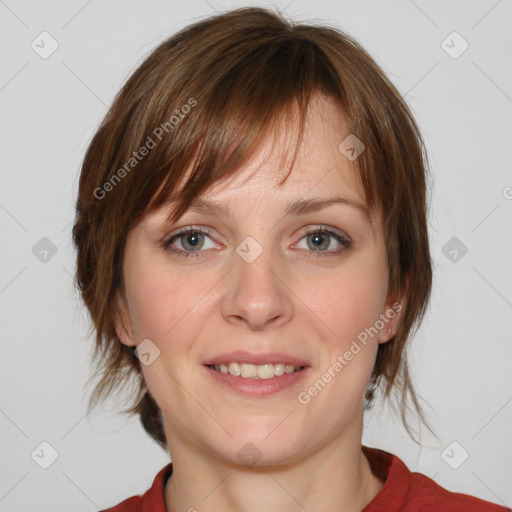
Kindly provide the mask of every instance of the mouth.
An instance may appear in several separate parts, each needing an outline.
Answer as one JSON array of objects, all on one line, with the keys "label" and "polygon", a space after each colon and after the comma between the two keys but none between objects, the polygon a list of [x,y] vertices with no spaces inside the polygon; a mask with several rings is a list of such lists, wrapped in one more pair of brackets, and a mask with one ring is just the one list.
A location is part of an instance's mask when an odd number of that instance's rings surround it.
[{"label": "mouth", "polygon": [[267,380],[279,377],[283,378],[290,374],[298,373],[310,367],[306,361],[293,356],[280,353],[266,353],[256,354],[245,351],[236,351],[219,355],[202,362],[205,366],[216,372],[227,376],[238,377],[244,379]]},{"label": "mouth", "polygon": [[219,385],[228,390],[249,397],[264,397],[280,393],[297,386],[310,375],[312,368],[303,361],[280,354],[273,354],[257,355],[239,352],[235,354],[226,354],[204,362],[203,367],[207,372],[215,386]]},{"label": "mouth", "polygon": [[242,363],[232,361],[219,364],[210,364],[204,365],[215,371],[224,374],[229,374],[234,377],[240,377],[245,379],[264,380],[282,376],[286,374],[290,374],[299,372],[305,369],[306,365],[296,365],[280,363],[275,364],[273,363],[258,364]]}]

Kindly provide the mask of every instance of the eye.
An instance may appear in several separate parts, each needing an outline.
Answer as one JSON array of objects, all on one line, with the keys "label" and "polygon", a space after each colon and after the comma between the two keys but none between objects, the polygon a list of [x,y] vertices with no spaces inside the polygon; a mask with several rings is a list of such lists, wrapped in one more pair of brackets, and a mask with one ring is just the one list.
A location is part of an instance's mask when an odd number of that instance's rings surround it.
[{"label": "eye", "polygon": [[[333,256],[341,254],[351,246],[351,240],[340,232],[322,226],[312,230],[304,230],[303,237],[299,243],[305,240],[306,247],[300,247],[309,253],[307,257],[316,256]],[[207,238],[212,242],[214,241],[208,236],[211,230],[190,226],[173,235],[163,242],[163,247],[170,252],[179,257],[198,257],[202,249],[211,249],[216,247],[214,243],[210,246],[204,244]],[[332,245],[339,246],[333,249]]]},{"label": "eye", "polygon": [[[343,234],[325,227],[326,226],[320,226],[322,227],[311,230],[305,231],[302,240],[305,240],[306,247],[301,247],[310,252],[309,253],[308,258],[312,255],[320,257],[338,255],[346,251],[351,245],[351,240]],[[332,245],[339,246],[333,249]]]},{"label": "eye", "polygon": [[[188,227],[163,242],[164,249],[168,250],[180,257],[198,257],[198,252],[203,248],[209,249],[214,247],[204,247],[204,242],[205,238],[211,239],[208,235],[211,229]],[[172,248],[176,239],[181,248]]]}]

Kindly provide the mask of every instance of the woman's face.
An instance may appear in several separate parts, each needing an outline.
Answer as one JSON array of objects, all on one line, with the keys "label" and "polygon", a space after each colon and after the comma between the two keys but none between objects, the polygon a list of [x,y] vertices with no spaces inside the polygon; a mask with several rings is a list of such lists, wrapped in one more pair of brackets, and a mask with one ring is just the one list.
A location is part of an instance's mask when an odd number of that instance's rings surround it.
[{"label": "woman's face", "polygon": [[[145,382],[162,410],[169,449],[185,442],[204,453],[233,463],[259,459],[260,463],[276,464],[294,461],[340,439],[360,442],[364,391],[374,364],[379,341],[386,342],[388,326],[394,334],[399,314],[386,301],[388,278],[387,260],[380,215],[372,220],[364,208],[365,200],[353,163],[337,148],[346,136],[341,109],[323,97],[315,98],[298,158],[291,174],[281,189],[276,186],[290,162],[280,159],[284,141],[267,139],[231,182],[213,188],[200,198],[225,210],[190,209],[175,224],[166,224],[167,210],[163,209],[144,218],[128,235],[124,259],[124,292],[118,296],[123,316],[117,330],[122,343],[141,346]],[[206,365],[219,356],[217,363],[274,363],[258,368],[244,366],[241,371],[275,377],[254,379],[227,374]],[[306,367],[290,375],[279,363],[294,362]],[[313,202],[342,197],[347,200],[316,209]],[[189,226],[209,232],[174,236]],[[262,357],[257,361],[244,354],[227,355],[238,351]],[[305,202],[288,212],[289,206],[297,201]],[[276,132],[289,137],[289,129]],[[231,365],[232,373],[237,374],[236,365]]]}]

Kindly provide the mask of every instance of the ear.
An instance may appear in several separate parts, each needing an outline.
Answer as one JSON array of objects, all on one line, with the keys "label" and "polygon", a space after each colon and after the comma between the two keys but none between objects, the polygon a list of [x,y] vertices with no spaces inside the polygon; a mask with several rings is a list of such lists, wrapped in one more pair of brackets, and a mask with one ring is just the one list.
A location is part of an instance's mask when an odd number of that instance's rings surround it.
[{"label": "ear", "polygon": [[135,346],[136,344],[134,338],[130,317],[128,310],[126,298],[124,292],[120,289],[118,289],[115,294],[114,299],[114,305],[115,315],[114,322],[117,336],[122,343],[127,346]]},{"label": "ear", "polygon": [[381,316],[384,326],[379,336],[379,343],[386,343],[395,336],[398,330],[399,323],[403,308],[403,301],[400,297],[390,297],[387,301]]}]

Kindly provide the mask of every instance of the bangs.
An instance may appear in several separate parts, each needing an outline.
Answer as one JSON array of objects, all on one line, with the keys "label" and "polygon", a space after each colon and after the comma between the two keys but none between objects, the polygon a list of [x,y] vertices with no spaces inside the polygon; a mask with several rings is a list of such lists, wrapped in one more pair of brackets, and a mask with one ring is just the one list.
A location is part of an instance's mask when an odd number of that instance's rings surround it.
[{"label": "bangs", "polygon": [[[137,187],[140,192],[137,203],[144,208],[139,218],[171,202],[176,204],[169,216],[169,221],[176,221],[206,189],[232,176],[252,155],[265,138],[281,129],[295,128],[296,140],[290,167],[281,184],[285,182],[294,166],[303,136],[308,111],[312,97],[318,93],[331,97],[346,111],[341,84],[335,71],[320,48],[310,41],[298,36],[265,41],[256,46],[252,39],[248,49],[238,43],[226,48],[218,43],[202,50],[202,59],[190,60],[182,73],[188,77],[187,89],[192,92],[197,106],[188,113],[174,130],[154,150],[141,169],[145,181]],[[230,54],[229,60],[220,58],[226,52]],[[146,119],[154,117],[145,110]],[[144,137],[148,135],[151,127],[147,126]],[[184,104],[189,100],[184,96],[180,99]],[[180,107],[173,100],[175,112]],[[171,107],[164,110],[168,115]]]}]

